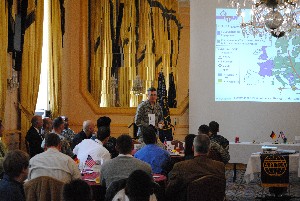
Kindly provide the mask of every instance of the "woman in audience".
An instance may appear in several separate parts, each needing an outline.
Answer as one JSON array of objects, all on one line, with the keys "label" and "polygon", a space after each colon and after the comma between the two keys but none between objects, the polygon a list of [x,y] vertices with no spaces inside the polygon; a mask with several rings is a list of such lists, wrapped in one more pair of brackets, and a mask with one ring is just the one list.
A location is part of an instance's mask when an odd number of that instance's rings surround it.
[{"label": "woman in audience", "polygon": [[193,141],[196,136],[195,134],[188,134],[185,138],[185,149],[184,147],[185,160],[193,159],[194,157],[194,152],[192,148],[193,146]]},{"label": "woman in audience", "polygon": [[2,166],[4,158],[5,155],[7,151],[6,148],[5,144],[2,142],[1,138],[3,134],[4,128],[4,126],[2,124],[2,120],[0,120],[0,176],[3,171],[3,167]]},{"label": "woman in audience", "polygon": [[75,179],[77,180],[73,180],[68,183],[65,184],[63,190],[63,200],[66,201],[92,201],[92,194],[90,186],[84,181],[80,179]]},{"label": "woman in audience", "polygon": [[117,192],[115,196],[111,199],[111,198],[106,197],[106,200],[119,201],[157,201],[157,199],[154,193],[156,188],[157,188],[158,183],[157,185],[153,180],[152,175],[149,174],[142,170],[137,170],[133,171],[125,182],[121,182],[123,186],[125,183],[125,188],[124,188]]}]

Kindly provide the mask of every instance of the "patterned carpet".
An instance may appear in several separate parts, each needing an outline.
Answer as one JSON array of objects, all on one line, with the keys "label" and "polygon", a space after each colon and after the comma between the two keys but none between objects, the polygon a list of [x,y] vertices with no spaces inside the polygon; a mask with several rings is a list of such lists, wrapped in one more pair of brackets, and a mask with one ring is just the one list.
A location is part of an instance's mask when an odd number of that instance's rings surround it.
[{"label": "patterned carpet", "polygon": [[[260,185],[260,179],[259,174],[256,174],[254,180],[248,184],[243,180],[244,176],[245,170],[237,170],[237,178],[235,182],[233,182],[233,171],[231,170],[226,170],[226,178],[227,182],[226,193],[227,201],[255,201],[262,200],[257,197],[262,197],[263,188]],[[283,199],[281,200],[300,201],[300,179],[297,175],[297,173],[291,173],[289,178],[290,184],[290,196],[295,197],[291,199]],[[267,196],[271,196],[271,195],[268,190],[265,187],[264,191],[264,195]],[[270,200],[276,200],[274,199],[267,199]]]}]

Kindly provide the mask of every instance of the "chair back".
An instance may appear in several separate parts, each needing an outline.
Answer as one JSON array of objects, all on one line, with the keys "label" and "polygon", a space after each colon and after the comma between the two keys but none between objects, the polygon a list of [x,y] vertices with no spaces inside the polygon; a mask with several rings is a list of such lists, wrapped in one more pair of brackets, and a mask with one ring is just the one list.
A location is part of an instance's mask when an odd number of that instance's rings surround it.
[{"label": "chair back", "polygon": [[221,201],[225,200],[225,198],[226,180],[215,176],[213,175],[207,175],[193,181],[188,185],[187,192],[187,201],[200,201],[198,200],[205,201]]},{"label": "chair back", "polygon": [[61,201],[63,200],[62,195],[62,191],[64,183],[63,182],[51,177],[45,176],[41,176],[29,181],[24,184],[24,188],[25,192],[26,200],[35,201]]},{"label": "chair back", "polygon": [[117,181],[112,182],[108,188],[106,189],[105,200],[106,201],[112,201],[115,195],[121,190],[125,188],[126,184],[127,178],[126,179],[122,179]]}]

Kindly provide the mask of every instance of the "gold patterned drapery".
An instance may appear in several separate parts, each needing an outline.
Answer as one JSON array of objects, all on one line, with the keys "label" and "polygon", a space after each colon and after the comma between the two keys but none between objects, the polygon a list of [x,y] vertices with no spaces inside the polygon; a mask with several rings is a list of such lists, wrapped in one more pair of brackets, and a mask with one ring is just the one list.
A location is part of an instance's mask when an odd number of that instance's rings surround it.
[{"label": "gold patterned drapery", "polygon": [[[132,107],[137,106],[141,99],[146,97],[146,89],[152,86],[157,86],[158,72],[163,71],[166,76],[166,84],[169,80],[168,75],[173,72],[176,84],[177,78],[177,65],[181,25],[178,18],[178,0],[141,0],[137,1],[127,0],[89,0],[89,53],[90,51],[88,75],[89,89],[93,97],[101,107]],[[143,97],[135,96],[131,91],[134,78],[135,80],[138,74],[144,82],[144,93]],[[117,88],[114,88],[113,80],[114,76],[117,80]]]},{"label": "gold patterned drapery", "polygon": [[47,8],[49,13],[48,17],[49,27],[48,25],[49,31],[49,74],[50,98],[50,107],[52,114],[54,118],[61,115],[62,96],[61,83],[61,69],[62,47],[62,38],[61,9],[60,0],[49,0]]},{"label": "gold patterned drapery", "polygon": [[20,89],[20,99],[21,119],[21,127],[23,138],[30,126],[31,117],[34,115],[37,99],[39,87],[40,79],[41,64],[42,48],[43,24],[44,1],[29,0],[28,1],[27,15],[33,11],[35,15],[35,19],[33,23],[26,29],[24,37],[24,43],[22,57],[22,65]]},{"label": "gold patterned drapery", "polygon": [[8,25],[8,8],[7,1],[1,1],[0,4],[0,28],[1,26],[0,33],[0,83],[0,95],[1,93],[0,100],[0,118],[2,121],[4,117],[5,105],[6,98],[7,84],[7,67],[8,57],[7,53],[8,41],[8,29],[7,31]]}]

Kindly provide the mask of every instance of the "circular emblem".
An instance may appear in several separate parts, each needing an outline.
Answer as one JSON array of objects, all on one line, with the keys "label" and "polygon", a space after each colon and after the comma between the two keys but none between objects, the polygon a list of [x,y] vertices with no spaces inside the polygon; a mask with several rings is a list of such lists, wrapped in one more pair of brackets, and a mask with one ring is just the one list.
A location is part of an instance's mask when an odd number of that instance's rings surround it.
[{"label": "circular emblem", "polygon": [[277,155],[268,155],[263,162],[263,167],[265,172],[270,176],[280,176],[282,175],[286,172],[287,168],[287,162],[283,156]]}]

